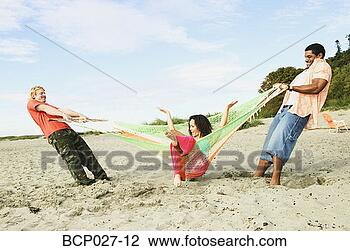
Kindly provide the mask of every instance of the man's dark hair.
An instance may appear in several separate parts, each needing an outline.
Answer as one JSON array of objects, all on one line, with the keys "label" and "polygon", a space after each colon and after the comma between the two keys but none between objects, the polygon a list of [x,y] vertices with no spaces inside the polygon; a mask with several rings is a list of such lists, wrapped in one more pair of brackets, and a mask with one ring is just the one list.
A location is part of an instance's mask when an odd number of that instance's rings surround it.
[{"label": "man's dark hair", "polygon": [[307,51],[311,50],[313,54],[317,55],[316,56],[320,54],[318,53],[322,53],[323,56],[321,57],[324,58],[325,56],[325,51],[324,47],[321,44],[315,43],[313,44],[312,44],[306,47],[305,51]]},{"label": "man's dark hair", "polygon": [[193,119],[195,123],[196,126],[201,133],[202,138],[203,137],[211,133],[212,131],[212,126],[210,122],[206,116],[202,115],[191,115],[188,121],[188,125],[189,133],[192,137],[192,134],[190,130],[190,121]]}]

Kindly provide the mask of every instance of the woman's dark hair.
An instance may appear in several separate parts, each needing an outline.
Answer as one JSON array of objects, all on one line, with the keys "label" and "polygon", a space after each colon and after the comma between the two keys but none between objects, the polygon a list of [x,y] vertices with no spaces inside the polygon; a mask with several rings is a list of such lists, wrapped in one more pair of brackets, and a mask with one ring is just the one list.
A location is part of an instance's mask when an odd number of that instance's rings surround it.
[{"label": "woman's dark hair", "polygon": [[211,133],[212,131],[212,126],[207,117],[203,115],[199,114],[201,115],[191,115],[188,121],[188,127],[189,133],[192,137],[192,134],[190,128],[190,121],[193,119],[195,123],[196,126],[200,132],[202,137],[203,137]]}]

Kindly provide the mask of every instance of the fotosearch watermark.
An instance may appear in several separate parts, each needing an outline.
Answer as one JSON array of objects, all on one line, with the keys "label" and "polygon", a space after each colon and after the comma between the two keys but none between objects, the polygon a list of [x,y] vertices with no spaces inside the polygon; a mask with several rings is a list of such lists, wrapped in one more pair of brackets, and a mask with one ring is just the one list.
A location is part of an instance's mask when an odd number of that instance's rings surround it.
[{"label": "fotosearch watermark", "polygon": [[[63,169],[67,169],[67,164],[80,165],[87,167],[97,161],[104,168],[117,171],[135,170],[142,171],[172,170],[172,159],[170,151],[141,151],[135,152],[123,151],[94,151],[93,156],[91,152],[75,151],[70,151],[64,158],[70,162],[68,163],[59,156],[56,151],[45,151],[41,152],[41,168],[45,171],[49,166],[56,165]],[[236,150],[222,150],[209,165],[209,170],[216,171],[222,171],[226,166],[238,171],[247,171],[256,170],[261,153],[260,150],[249,152],[249,153]],[[314,162],[313,152],[308,149],[296,149],[292,154],[286,164],[288,167],[292,167],[296,172],[302,172],[304,164]]]}]

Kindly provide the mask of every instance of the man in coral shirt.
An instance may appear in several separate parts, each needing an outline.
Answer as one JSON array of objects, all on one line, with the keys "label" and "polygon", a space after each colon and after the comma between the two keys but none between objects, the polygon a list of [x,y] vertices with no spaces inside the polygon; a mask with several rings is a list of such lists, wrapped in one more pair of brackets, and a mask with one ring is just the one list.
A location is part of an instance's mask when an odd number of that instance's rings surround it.
[{"label": "man in coral shirt", "polygon": [[328,63],[324,60],[325,50],[322,45],[316,43],[310,45],[306,48],[304,53],[306,65],[306,69],[296,77],[290,85],[284,84],[279,84],[280,89],[287,91],[282,104],[278,112],[272,122],[265,140],[257,169],[254,175],[256,177],[262,177],[267,169],[273,163],[273,173],[270,185],[279,185],[282,168],[289,158],[298,138],[301,134],[304,128],[317,128],[317,123],[318,115],[325,102],[331,80],[332,74],[331,68]]},{"label": "man in coral shirt", "polygon": [[27,109],[34,121],[41,129],[48,141],[57,151],[67,165],[70,172],[74,179],[81,185],[90,185],[96,181],[88,178],[83,168],[85,165],[93,174],[95,179],[99,180],[108,179],[106,172],[102,168],[93,154],[91,150],[84,140],[67,124],[63,122],[54,121],[53,119],[62,119],[69,122],[70,121],[77,118],[83,121],[88,121],[87,117],[79,113],[67,109],[63,110],[46,103],[46,96],[45,89],[40,86],[34,86],[30,91],[29,96],[29,100],[27,104]]}]

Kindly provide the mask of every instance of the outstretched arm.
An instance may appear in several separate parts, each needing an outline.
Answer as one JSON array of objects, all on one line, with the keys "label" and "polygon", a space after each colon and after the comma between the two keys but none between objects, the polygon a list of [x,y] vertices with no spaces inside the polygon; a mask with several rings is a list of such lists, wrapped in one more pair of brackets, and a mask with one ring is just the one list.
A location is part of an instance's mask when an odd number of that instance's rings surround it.
[{"label": "outstretched arm", "polygon": [[62,109],[59,108],[59,110],[68,115],[72,117],[88,117],[82,114],[66,108]]},{"label": "outstretched arm", "polygon": [[64,109],[58,109],[61,111],[66,114],[70,116],[74,119],[80,119],[78,120],[82,122],[86,122],[90,119],[88,117],[82,114],[66,108]]},{"label": "outstretched arm", "polygon": [[72,119],[72,117],[68,114],[65,113],[59,109],[57,109],[53,107],[49,106],[45,104],[41,104],[37,106],[36,105],[36,110],[39,111],[44,112],[50,115],[59,116],[63,117],[63,119],[67,121],[71,121]]},{"label": "outstretched arm", "polygon": [[234,100],[228,104],[225,108],[222,114],[222,116],[221,121],[219,126],[220,128],[225,126],[227,123],[228,115],[229,111],[233,106],[234,105],[239,101],[236,100]]},{"label": "outstretched arm", "polygon": [[169,110],[163,108],[159,108],[159,110],[167,115],[167,122],[169,130],[176,130],[173,123],[170,112]]}]

